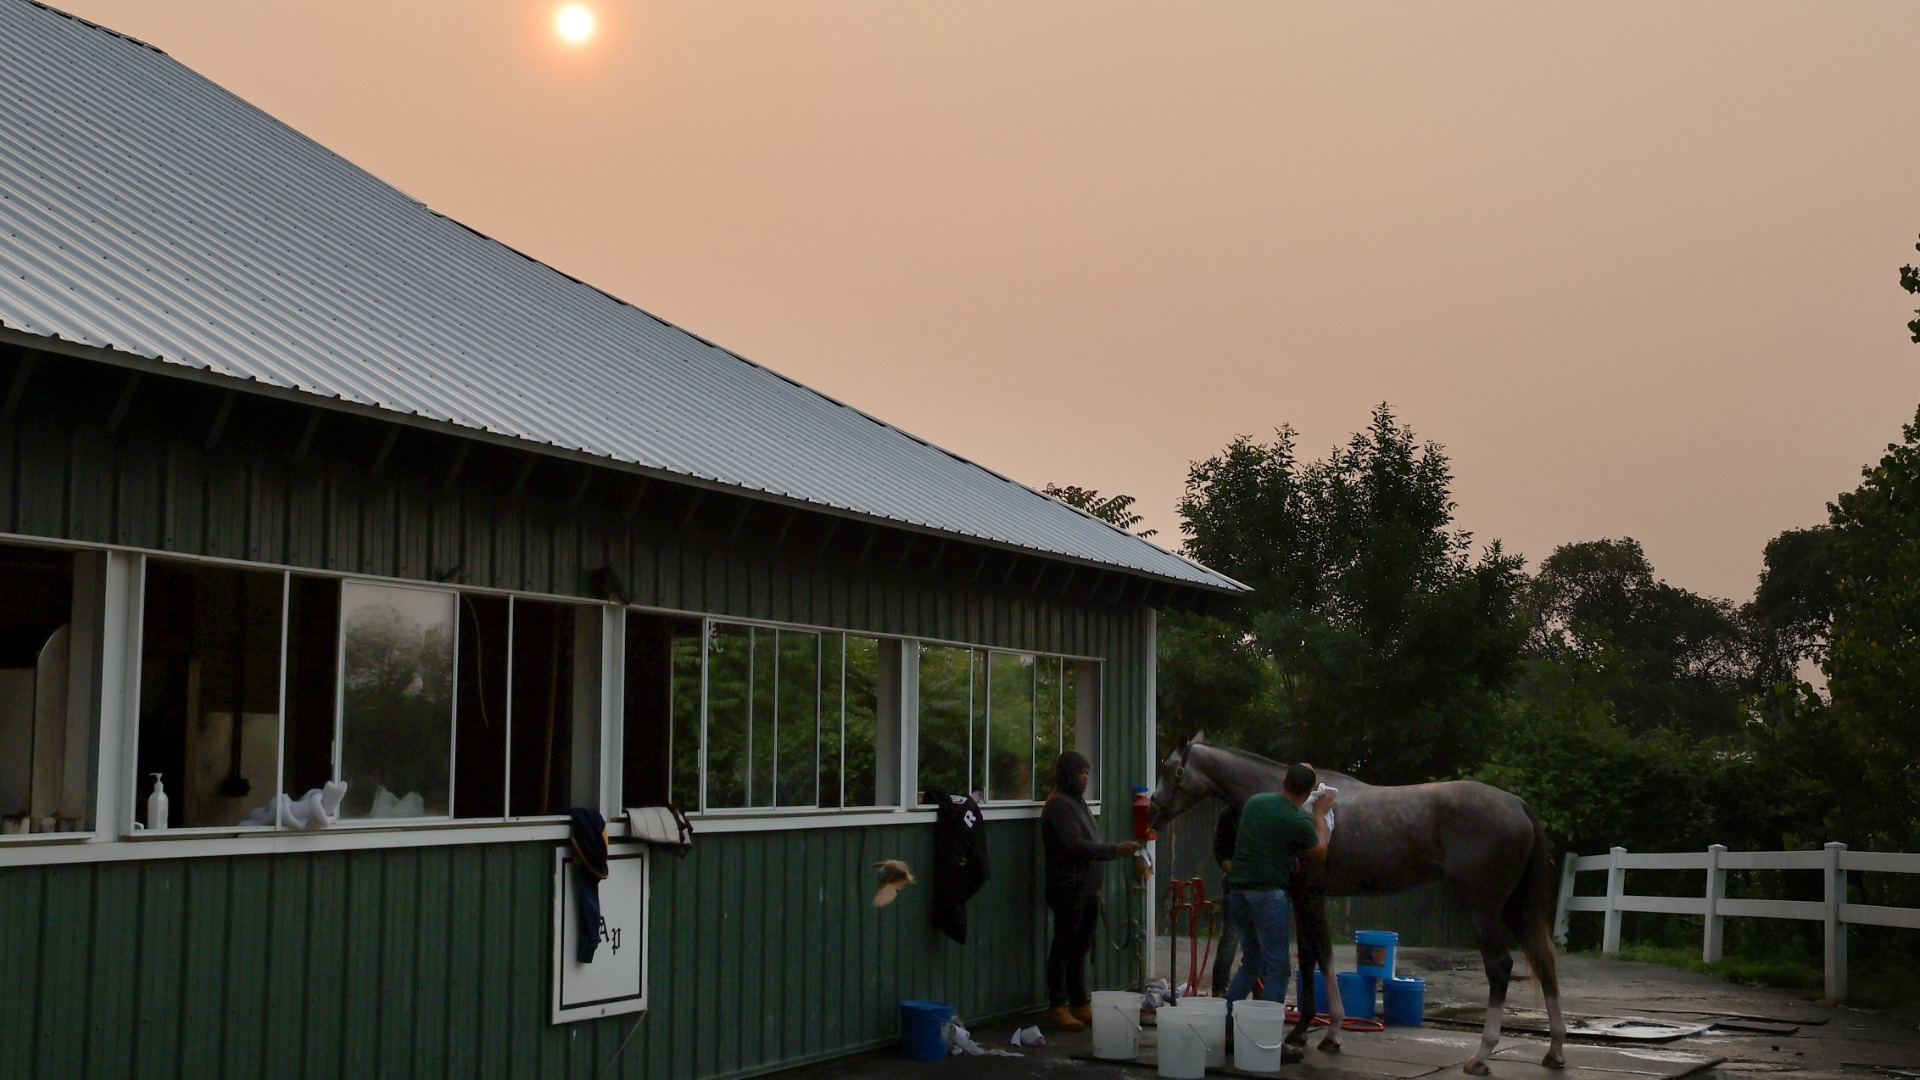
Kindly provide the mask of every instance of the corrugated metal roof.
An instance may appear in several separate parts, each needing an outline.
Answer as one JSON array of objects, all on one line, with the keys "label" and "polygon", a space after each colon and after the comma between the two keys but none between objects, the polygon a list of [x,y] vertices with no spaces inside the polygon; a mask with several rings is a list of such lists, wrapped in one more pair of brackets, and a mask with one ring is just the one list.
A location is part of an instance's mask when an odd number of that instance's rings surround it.
[{"label": "corrugated metal roof", "polygon": [[732,487],[1215,589],[1240,591],[1234,581],[1103,523],[677,328],[438,214],[149,46],[26,0],[0,1],[0,325]]}]

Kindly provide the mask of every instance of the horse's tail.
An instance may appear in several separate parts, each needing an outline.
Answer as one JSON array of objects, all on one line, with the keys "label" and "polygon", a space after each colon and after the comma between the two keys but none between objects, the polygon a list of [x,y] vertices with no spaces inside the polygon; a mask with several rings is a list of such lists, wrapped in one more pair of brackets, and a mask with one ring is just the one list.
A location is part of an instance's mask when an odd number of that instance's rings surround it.
[{"label": "horse's tail", "polygon": [[1519,943],[1533,973],[1546,998],[1558,998],[1556,950],[1552,938],[1555,896],[1551,876],[1551,860],[1546,830],[1529,806],[1526,812],[1533,829],[1533,845],[1521,879],[1504,905],[1503,916],[1509,930]]}]

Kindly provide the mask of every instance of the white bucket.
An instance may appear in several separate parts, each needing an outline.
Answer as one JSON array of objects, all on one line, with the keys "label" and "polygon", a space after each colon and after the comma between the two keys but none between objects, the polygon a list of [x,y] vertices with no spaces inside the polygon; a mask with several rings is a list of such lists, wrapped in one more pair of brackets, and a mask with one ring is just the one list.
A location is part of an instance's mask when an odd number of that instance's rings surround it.
[{"label": "white bucket", "polygon": [[1223,1068],[1227,1062],[1226,1039],[1228,1016],[1227,1003],[1224,998],[1204,997],[1188,997],[1181,1000],[1177,1005],[1178,1009],[1199,1013],[1201,1018],[1201,1030],[1206,1042],[1208,1068]]},{"label": "white bucket", "polygon": [[1232,1007],[1232,1020],[1234,1027],[1234,1067],[1242,1071],[1276,1073],[1282,1064],[1281,1051],[1286,1029],[1286,1011],[1284,1003],[1251,998],[1235,1002]]},{"label": "white bucket", "polygon": [[1157,1011],[1158,1039],[1157,1062],[1158,1074],[1162,1077],[1198,1080],[1206,1075],[1208,1048],[1203,1028],[1216,1019],[1213,1014],[1185,1007],[1167,1007]]},{"label": "white bucket", "polygon": [[1139,1018],[1142,1000],[1142,994],[1128,991],[1096,991],[1091,994],[1093,1053],[1096,1058],[1115,1060],[1133,1060],[1138,1054]]}]

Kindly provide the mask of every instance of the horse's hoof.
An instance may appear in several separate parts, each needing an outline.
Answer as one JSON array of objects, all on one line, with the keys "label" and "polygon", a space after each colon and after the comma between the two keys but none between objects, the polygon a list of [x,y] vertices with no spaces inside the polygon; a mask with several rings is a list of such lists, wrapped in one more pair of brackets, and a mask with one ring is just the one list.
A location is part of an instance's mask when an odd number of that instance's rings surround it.
[{"label": "horse's hoof", "polygon": [[1463,1065],[1462,1070],[1465,1074],[1476,1076],[1489,1076],[1491,1071],[1483,1061],[1471,1060]]},{"label": "horse's hoof", "polygon": [[1324,1052],[1329,1053],[1337,1053],[1341,1052],[1341,1044],[1337,1041],[1329,1037],[1322,1040],[1319,1044],[1319,1049]]},{"label": "horse's hoof", "polygon": [[1290,1036],[1283,1038],[1283,1045],[1289,1047],[1304,1048],[1306,1044],[1306,1040],[1304,1036]]},{"label": "horse's hoof", "polygon": [[1563,1057],[1557,1057],[1551,1051],[1541,1060],[1541,1065],[1546,1068],[1558,1070],[1565,1069],[1566,1065]]}]

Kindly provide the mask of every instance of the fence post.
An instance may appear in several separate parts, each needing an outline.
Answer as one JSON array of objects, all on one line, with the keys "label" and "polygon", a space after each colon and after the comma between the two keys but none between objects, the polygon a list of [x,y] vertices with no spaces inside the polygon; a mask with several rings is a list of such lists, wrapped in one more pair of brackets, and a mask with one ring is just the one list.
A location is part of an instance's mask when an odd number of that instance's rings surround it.
[{"label": "fence post", "polygon": [[1555,916],[1553,938],[1560,947],[1565,947],[1569,930],[1569,903],[1575,894],[1577,874],[1576,864],[1579,857],[1577,853],[1569,851],[1564,855],[1562,876]]},{"label": "fence post", "polygon": [[1616,846],[1609,850],[1606,909],[1605,907],[1602,953],[1610,955],[1619,953],[1622,914],[1618,906],[1624,893],[1624,879],[1625,869],[1622,864],[1622,858],[1626,853],[1626,849]]},{"label": "fence post", "polygon": [[1843,1005],[1848,995],[1847,924],[1840,919],[1841,907],[1847,899],[1847,878],[1840,861],[1846,849],[1845,843],[1831,842],[1826,845],[1824,921],[1825,925],[1825,986],[1827,998]]},{"label": "fence post", "polygon": [[1723,921],[1718,912],[1718,904],[1724,897],[1724,873],[1720,867],[1720,858],[1728,849],[1723,845],[1713,844],[1707,850],[1703,955],[1703,962],[1713,963],[1723,959]]}]

